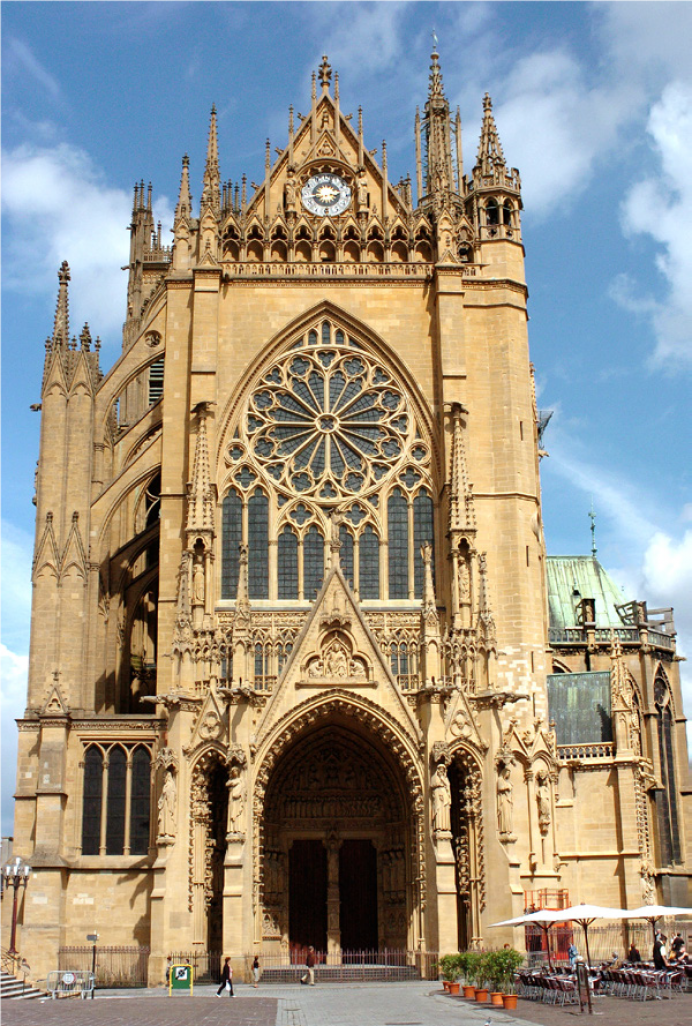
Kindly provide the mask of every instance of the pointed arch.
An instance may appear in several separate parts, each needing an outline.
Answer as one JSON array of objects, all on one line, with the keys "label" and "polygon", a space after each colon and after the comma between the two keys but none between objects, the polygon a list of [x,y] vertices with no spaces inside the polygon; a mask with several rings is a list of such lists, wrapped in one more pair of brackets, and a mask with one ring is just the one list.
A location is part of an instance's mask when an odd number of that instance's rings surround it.
[{"label": "pointed arch", "polygon": [[231,443],[242,411],[252,389],[258,385],[265,370],[283,353],[287,353],[295,343],[297,337],[307,331],[312,324],[326,318],[341,325],[345,333],[356,336],[366,352],[389,366],[404,386],[411,401],[416,419],[424,441],[429,445],[433,456],[434,478],[438,479],[441,472],[440,457],[431,410],[414,376],[391,345],[364,322],[329,300],[324,300],[297,316],[262,347],[241,377],[238,386],[227,402],[219,418],[216,464],[219,472],[223,466],[223,453]]}]

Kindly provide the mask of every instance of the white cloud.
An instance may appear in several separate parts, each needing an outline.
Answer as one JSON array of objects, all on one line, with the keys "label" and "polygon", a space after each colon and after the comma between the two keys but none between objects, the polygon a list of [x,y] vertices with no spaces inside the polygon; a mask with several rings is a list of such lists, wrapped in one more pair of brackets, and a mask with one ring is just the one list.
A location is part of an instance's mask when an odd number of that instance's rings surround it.
[{"label": "white cloud", "polygon": [[408,4],[399,0],[391,0],[391,2],[370,4],[350,3],[309,5],[310,19],[319,18],[325,30],[329,27],[333,30],[331,35],[326,35],[324,50],[328,55],[333,68],[344,74],[361,77],[374,71],[380,72],[398,62],[402,48],[401,32]]},{"label": "white cloud", "polygon": [[[125,316],[126,278],[121,268],[129,259],[129,241],[127,226],[131,220],[132,198],[126,191],[108,185],[104,176],[84,150],[62,143],[52,148],[26,143],[3,155],[3,179],[2,204],[6,222],[5,236],[7,256],[4,262],[5,286],[17,291],[47,297],[57,297],[57,271],[63,260],[67,260],[71,270],[70,301],[71,332],[78,335],[84,322],[88,321],[94,335],[101,335],[104,341],[117,339]],[[172,223],[172,210],[165,196],[156,206],[155,215],[165,224]]]},{"label": "white cloud", "polygon": [[31,76],[42,86],[52,99],[57,100],[61,95],[61,89],[58,82],[38,60],[31,49],[16,37],[9,41],[7,48],[7,58],[11,66],[14,65],[13,74],[18,75],[25,72]]},{"label": "white cloud", "polygon": [[623,230],[628,234],[648,236],[660,248],[656,257],[656,265],[667,286],[666,295],[659,301],[646,292],[637,295],[637,286],[630,280],[616,282],[612,293],[621,304],[637,313],[648,314],[651,318],[657,341],[654,362],[677,364],[692,361],[692,327],[690,323],[692,304],[692,86],[677,80],[666,87],[659,101],[651,109],[647,129],[659,168],[656,175],[639,181],[631,187],[622,205]]}]

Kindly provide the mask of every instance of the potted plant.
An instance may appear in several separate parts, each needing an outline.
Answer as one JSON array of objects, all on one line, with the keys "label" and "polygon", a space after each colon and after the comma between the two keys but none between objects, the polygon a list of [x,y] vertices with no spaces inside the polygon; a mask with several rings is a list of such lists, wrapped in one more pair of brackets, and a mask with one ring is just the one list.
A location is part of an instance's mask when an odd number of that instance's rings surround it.
[{"label": "potted plant", "polygon": [[466,951],[459,954],[459,963],[460,969],[464,977],[463,993],[465,998],[471,999],[475,999],[475,987],[477,968],[480,958],[480,953],[473,951]]},{"label": "potted plant", "polygon": [[[450,954],[441,957],[436,966],[442,974],[443,978],[443,986],[446,991],[451,992],[452,985],[455,984],[459,973],[457,961],[458,956]],[[458,983],[456,992],[458,993]]]},{"label": "potted plant", "polygon": [[476,974],[476,987],[475,1000],[482,1003],[488,1001],[488,989],[487,985],[488,971],[488,963],[487,952],[479,953]]},{"label": "potted plant", "polygon": [[515,973],[524,961],[524,956],[514,948],[505,948],[496,953],[496,961],[498,972],[498,980],[503,992],[503,1004],[506,1009],[512,1010],[517,1008],[517,996],[514,990],[514,977]]},{"label": "potted plant", "polygon": [[497,956],[502,953],[493,950],[486,953],[485,957],[486,961],[486,978],[491,987],[490,996],[491,1004],[501,1007],[503,1006],[503,997],[502,988],[503,978],[501,961]]}]

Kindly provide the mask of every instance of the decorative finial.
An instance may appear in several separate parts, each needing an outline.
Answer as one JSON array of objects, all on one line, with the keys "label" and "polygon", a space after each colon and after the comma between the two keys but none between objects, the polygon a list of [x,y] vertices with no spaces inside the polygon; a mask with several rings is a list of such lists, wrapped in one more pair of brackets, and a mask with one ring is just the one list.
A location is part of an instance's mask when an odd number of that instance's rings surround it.
[{"label": "decorative finial", "polygon": [[492,101],[490,95],[486,92],[483,99],[483,108],[484,112],[488,112],[492,111]]},{"label": "decorative finial", "polygon": [[435,28],[432,32],[433,46],[433,57],[438,56],[438,39]]},{"label": "decorative finial", "polygon": [[592,537],[592,544],[591,551],[592,557],[596,558],[597,551],[595,539],[595,527],[596,515],[594,511],[593,502],[593,497],[591,503],[591,508],[588,515],[591,521],[590,529]]},{"label": "decorative finial", "polygon": [[324,92],[328,91],[332,72],[326,55],[323,55],[322,62],[319,71],[321,85]]}]

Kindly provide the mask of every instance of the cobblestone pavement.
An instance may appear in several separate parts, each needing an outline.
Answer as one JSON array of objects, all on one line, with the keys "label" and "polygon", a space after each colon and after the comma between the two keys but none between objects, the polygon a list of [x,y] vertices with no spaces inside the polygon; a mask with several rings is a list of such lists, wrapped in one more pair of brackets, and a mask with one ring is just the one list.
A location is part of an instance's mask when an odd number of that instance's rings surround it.
[{"label": "cobblestone pavement", "polygon": [[[579,1012],[578,1006],[556,1007],[520,1000],[517,1012],[511,1014],[487,1005],[479,1005],[443,994],[437,984],[426,982],[395,984],[330,984],[310,989],[294,985],[265,985],[257,989],[239,984],[236,998],[215,998],[215,987],[196,987],[193,998],[182,994],[169,998],[162,990],[119,992],[98,992],[95,1001],[68,1000],[52,1001],[4,1001],[2,1005],[2,1026],[489,1026],[525,1026],[528,1022],[549,1026],[571,1026],[580,1019],[585,1025],[590,1019]],[[692,994],[644,1003],[615,998],[596,999],[592,1021],[610,1026],[692,1026]]]}]

